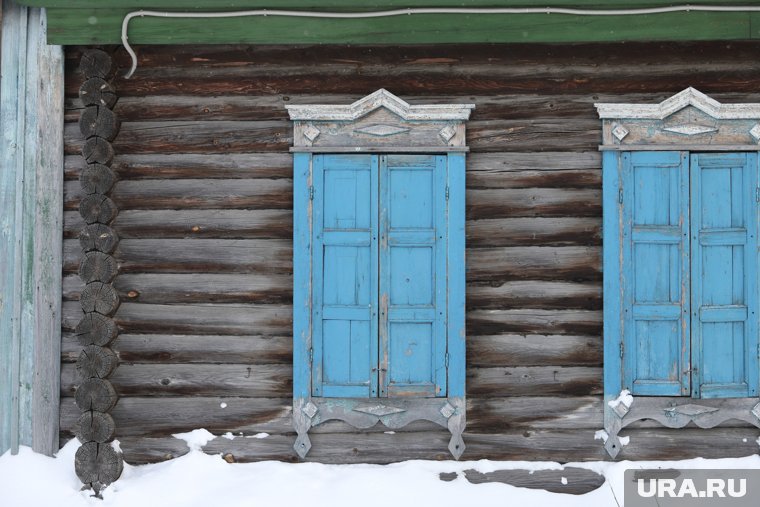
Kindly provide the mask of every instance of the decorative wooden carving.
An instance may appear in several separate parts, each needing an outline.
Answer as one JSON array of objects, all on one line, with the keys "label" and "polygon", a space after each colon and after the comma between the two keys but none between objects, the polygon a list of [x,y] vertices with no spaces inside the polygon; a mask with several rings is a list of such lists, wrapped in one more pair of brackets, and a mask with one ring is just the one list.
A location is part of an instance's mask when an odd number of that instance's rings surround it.
[{"label": "decorative wooden carving", "polygon": [[461,456],[465,449],[462,433],[465,427],[465,416],[466,408],[464,398],[444,398],[326,398],[294,399],[293,414],[294,424],[298,437],[293,447],[301,458],[305,457],[312,446],[308,434],[310,428],[330,420],[341,420],[356,428],[363,429],[373,427],[379,422],[391,429],[398,429],[418,420],[427,420],[449,430],[452,435],[449,444],[450,453],[457,459]]},{"label": "decorative wooden carving", "polygon": [[604,445],[609,455],[614,458],[620,452],[622,445],[618,433],[627,426],[637,421],[646,419],[653,420],[669,428],[681,428],[692,422],[700,428],[711,428],[731,419],[743,421],[760,428],[760,403],[757,397],[749,398],[696,399],[685,397],[634,397],[630,406],[609,399],[605,405],[605,430],[608,435]]},{"label": "decorative wooden carving", "polygon": [[118,401],[117,393],[107,378],[117,366],[117,356],[108,346],[117,335],[117,328],[110,316],[119,306],[119,296],[111,283],[118,273],[118,264],[111,254],[119,241],[117,235],[108,225],[115,217],[118,211],[112,200],[106,195],[113,187],[115,176],[110,166],[114,153],[110,142],[118,133],[119,121],[111,110],[117,99],[113,86],[105,80],[112,74],[110,56],[101,50],[88,50],[83,53],[80,68],[86,79],[80,89],[80,96],[86,106],[80,116],[80,129],[86,139],[83,149],[83,156],[87,163],[79,179],[84,195],[78,210],[87,225],[80,234],[80,243],[84,252],[79,269],[80,278],[87,284],[79,297],[84,314],[76,329],[76,334],[83,349],[77,361],[77,370],[82,380],[76,391],[76,404],[83,412],[77,424],[76,435],[83,445],[76,451],[75,464],[77,476],[98,495],[103,487],[118,479],[123,469],[123,459],[120,451],[113,448],[110,442],[115,432],[114,420],[108,413]]},{"label": "decorative wooden carving", "polygon": [[595,105],[603,124],[603,141],[601,149],[606,150],[657,149],[685,149],[740,150],[757,149],[760,141],[760,103],[738,104],[722,104],[693,88],[688,88],[658,104],[599,103]]},{"label": "decorative wooden carving", "polygon": [[349,105],[286,105],[294,126],[294,144],[292,151],[408,152],[421,151],[466,151],[465,138],[465,123],[475,105],[468,104],[411,105],[383,88]]}]

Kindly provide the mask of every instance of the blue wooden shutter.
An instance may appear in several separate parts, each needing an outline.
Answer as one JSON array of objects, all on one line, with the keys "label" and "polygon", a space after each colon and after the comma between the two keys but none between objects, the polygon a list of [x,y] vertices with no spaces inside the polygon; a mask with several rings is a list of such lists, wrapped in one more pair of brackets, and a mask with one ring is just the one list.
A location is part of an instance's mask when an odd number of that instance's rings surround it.
[{"label": "blue wooden shutter", "polygon": [[446,197],[447,165],[445,156],[421,155],[389,155],[381,157],[380,190],[380,372],[380,396],[426,395],[431,396],[446,396],[446,265]]},{"label": "blue wooden shutter", "polygon": [[312,366],[312,392],[313,396],[356,397],[377,396],[378,333],[377,328],[378,265],[377,250],[378,206],[378,157],[369,155],[320,155],[314,157],[312,175],[313,197],[312,322],[313,361]]},{"label": "blue wooden shutter", "polygon": [[758,377],[757,336],[758,332],[757,231],[756,189],[757,185],[757,154],[725,153],[691,155],[691,239],[693,388],[694,396],[703,398],[756,396]]},{"label": "blue wooden shutter", "polygon": [[688,217],[689,175],[687,154],[676,152],[635,152],[623,154],[623,171],[621,194],[623,225],[622,251],[624,267],[621,280],[623,304],[623,383],[634,395],[689,395],[690,384],[689,359],[689,306]]}]

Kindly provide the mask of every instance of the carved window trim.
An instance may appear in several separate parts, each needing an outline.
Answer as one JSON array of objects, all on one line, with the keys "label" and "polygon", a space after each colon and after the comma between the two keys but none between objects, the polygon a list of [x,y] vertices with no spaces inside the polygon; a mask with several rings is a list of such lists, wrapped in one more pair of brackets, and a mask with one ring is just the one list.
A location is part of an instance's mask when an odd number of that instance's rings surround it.
[{"label": "carved window trim", "polygon": [[[603,153],[604,216],[603,227],[607,238],[615,237],[619,217],[617,171],[622,151],[691,151],[760,152],[760,103],[723,104],[690,87],[657,104],[600,103],[594,104],[602,122],[603,141],[599,148]],[[613,279],[618,276],[617,267],[608,257],[613,257],[608,250],[609,243],[605,242],[604,297],[604,427],[607,434],[603,442],[610,457],[616,457],[623,445],[618,435],[621,430],[634,422],[644,419],[654,420],[669,428],[681,428],[692,422],[700,428],[711,428],[731,419],[741,420],[760,428],[760,397],[700,399],[689,396],[621,396],[623,387],[620,345],[623,339],[620,327],[619,298]]]},{"label": "carved window trim", "polygon": [[[384,89],[379,90],[349,105],[286,105],[294,127],[293,147],[289,150],[294,154],[294,203],[309,199],[311,157],[317,153],[420,153],[449,155],[449,171],[455,170],[451,197],[446,193],[449,208],[459,210],[449,216],[449,230],[461,231],[461,253],[457,249],[449,250],[449,263],[464,266],[464,152],[468,151],[465,141],[465,125],[475,104],[445,104],[411,105]],[[426,420],[448,429],[451,434],[448,449],[457,460],[465,449],[462,433],[466,424],[464,306],[464,270],[459,281],[449,280],[448,361],[447,397],[353,398],[327,398],[312,396],[310,355],[311,340],[308,305],[311,275],[305,272],[312,255],[308,234],[298,233],[308,221],[311,210],[294,204],[294,299],[293,424],[298,435],[293,448],[304,458],[312,446],[308,433],[312,427],[330,420],[341,420],[359,429],[369,428],[380,422],[392,429],[402,427],[416,420]],[[459,185],[463,192],[455,191]]]}]

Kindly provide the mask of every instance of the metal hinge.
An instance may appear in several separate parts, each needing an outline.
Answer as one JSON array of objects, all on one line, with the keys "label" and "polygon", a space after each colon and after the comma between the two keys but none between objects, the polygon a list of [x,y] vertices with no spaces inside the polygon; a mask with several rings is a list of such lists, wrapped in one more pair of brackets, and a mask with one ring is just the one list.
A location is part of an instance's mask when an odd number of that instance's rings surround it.
[{"label": "metal hinge", "polygon": [[623,201],[623,189],[621,188],[619,188],[618,196],[618,200],[622,205]]},{"label": "metal hinge", "polygon": [[314,196],[314,188],[315,187],[311,186],[309,188],[309,199],[312,200],[313,200]]},{"label": "metal hinge", "polygon": [[759,186],[757,187],[756,188],[755,198],[756,196],[756,202],[760,202],[760,186]]},{"label": "metal hinge", "polygon": [[449,355],[448,351],[445,355],[445,366],[448,370],[449,366]]},{"label": "metal hinge", "polygon": [[312,364],[313,362],[313,348],[310,348],[309,351],[309,363]]},{"label": "metal hinge", "polygon": [[624,355],[624,344],[625,343],[621,342],[619,348],[620,358],[622,359]]},{"label": "metal hinge", "polygon": [[446,186],[445,191],[445,196],[446,200],[449,200],[449,188],[450,187]]}]

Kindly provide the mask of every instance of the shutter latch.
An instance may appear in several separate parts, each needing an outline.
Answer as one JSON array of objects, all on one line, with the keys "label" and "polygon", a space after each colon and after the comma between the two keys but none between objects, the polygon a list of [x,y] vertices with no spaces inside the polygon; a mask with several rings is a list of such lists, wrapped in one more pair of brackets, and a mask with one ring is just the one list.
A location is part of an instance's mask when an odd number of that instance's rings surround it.
[{"label": "shutter latch", "polygon": [[309,199],[312,200],[313,200],[314,196],[314,188],[315,187],[311,186],[309,188]]},{"label": "shutter latch", "polygon": [[445,198],[448,202],[449,198],[449,195],[450,191],[449,186],[446,186],[445,191]]},{"label": "shutter latch", "polygon": [[313,362],[313,348],[310,348],[309,351],[309,363],[312,364]]},{"label": "shutter latch", "polygon": [[445,366],[447,370],[449,367],[449,354],[448,351],[445,355]]},{"label": "shutter latch", "polygon": [[618,196],[618,200],[622,205],[623,201],[623,189],[621,188],[619,188]]}]

